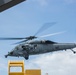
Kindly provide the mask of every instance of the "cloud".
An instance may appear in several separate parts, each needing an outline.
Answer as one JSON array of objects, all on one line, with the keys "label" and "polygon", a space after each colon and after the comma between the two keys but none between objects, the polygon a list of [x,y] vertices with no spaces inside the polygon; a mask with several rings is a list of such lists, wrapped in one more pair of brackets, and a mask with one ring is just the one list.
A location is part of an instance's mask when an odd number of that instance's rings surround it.
[{"label": "cloud", "polygon": [[41,55],[39,55],[34,59],[29,62],[28,63],[28,67],[26,66],[28,68],[37,68],[42,70],[42,75],[46,75],[44,74],[47,73],[50,75],[76,75],[76,55],[72,54],[72,52],[68,51],[58,51],[60,52],[55,52],[51,54],[50,53]]}]

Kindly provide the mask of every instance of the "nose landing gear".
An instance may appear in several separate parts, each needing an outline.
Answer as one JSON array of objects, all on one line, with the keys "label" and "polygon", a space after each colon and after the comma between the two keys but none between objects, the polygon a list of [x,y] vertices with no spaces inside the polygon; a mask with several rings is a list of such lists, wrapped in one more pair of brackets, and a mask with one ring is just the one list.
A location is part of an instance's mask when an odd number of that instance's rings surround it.
[{"label": "nose landing gear", "polygon": [[8,55],[5,55],[5,57],[6,59]]}]

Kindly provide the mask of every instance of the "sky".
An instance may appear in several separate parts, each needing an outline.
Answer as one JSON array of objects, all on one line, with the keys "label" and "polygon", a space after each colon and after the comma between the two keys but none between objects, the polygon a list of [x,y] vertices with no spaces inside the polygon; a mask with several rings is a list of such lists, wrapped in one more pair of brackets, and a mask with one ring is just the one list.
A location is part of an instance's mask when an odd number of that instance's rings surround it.
[{"label": "sky", "polygon": [[[26,37],[32,35],[34,35],[41,26],[46,23],[56,22],[56,24],[43,32],[37,35],[37,36],[41,36],[47,34],[55,33],[57,32],[66,31],[65,33],[49,37],[43,38],[41,39],[46,39],[54,41],[61,43],[68,43],[73,42],[71,43],[76,43],[76,0],[28,0],[24,2],[15,6],[1,13],[0,14],[0,37]],[[50,75],[76,75],[76,55],[71,52],[71,50],[63,51],[61,51],[50,53],[40,55],[30,56],[29,60],[26,61],[23,57],[18,58],[14,57],[8,57],[7,59],[3,56],[5,55],[15,47],[17,45],[10,45],[19,41],[6,41],[0,40],[0,70],[0,74],[5,75],[5,74],[8,75],[8,60],[24,60],[25,62],[25,69],[41,69],[42,73],[42,75],[45,75],[47,73]],[[74,50],[76,50],[75,48]]]}]

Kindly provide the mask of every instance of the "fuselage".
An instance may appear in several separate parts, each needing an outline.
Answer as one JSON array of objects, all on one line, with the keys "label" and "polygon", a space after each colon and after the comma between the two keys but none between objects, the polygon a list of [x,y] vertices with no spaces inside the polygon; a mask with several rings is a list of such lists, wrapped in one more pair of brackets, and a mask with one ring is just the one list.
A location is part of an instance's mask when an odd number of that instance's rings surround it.
[{"label": "fuselage", "polygon": [[76,44],[74,43],[60,43],[49,41],[33,41],[33,42],[21,44],[15,47],[12,51],[7,54],[7,56],[16,56],[20,57],[18,56],[24,57],[28,57],[29,55],[33,55],[46,53],[51,52],[63,50],[72,49],[76,47]]}]

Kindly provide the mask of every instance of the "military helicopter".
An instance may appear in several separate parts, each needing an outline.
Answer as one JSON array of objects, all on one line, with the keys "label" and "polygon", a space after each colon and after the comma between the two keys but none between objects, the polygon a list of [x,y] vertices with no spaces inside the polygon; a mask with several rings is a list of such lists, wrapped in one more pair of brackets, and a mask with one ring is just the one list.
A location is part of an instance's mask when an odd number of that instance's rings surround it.
[{"label": "military helicopter", "polygon": [[70,49],[75,55],[76,51],[73,50],[74,47],[75,49],[76,45],[75,43],[60,43],[49,40],[35,40],[38,38],[46,37],[55,35],[60,34],[65,32],[66,31],[60,32],[59,32],[51,34],[45,35],[38,37],[36,37],[37,34],[44,31],[45,30],[52,26],[56,24],[56,22],[51,22],[53,23],[47,23],[42,26],[36,33],[34,36],[32,36],[21,38],[0,38],[0,40],[23,40],[14,44],[18,44],[10,53],[9,51],[7,55],[5,55],[5,59],[6,58],[9,56],[19,57],[23,57],[27,60],[28,60],[30,55],[34,55],[46,53],[51,52],[57,51]]}]

